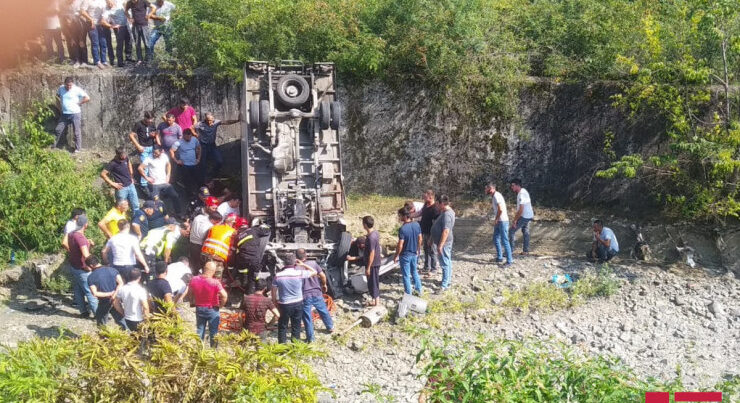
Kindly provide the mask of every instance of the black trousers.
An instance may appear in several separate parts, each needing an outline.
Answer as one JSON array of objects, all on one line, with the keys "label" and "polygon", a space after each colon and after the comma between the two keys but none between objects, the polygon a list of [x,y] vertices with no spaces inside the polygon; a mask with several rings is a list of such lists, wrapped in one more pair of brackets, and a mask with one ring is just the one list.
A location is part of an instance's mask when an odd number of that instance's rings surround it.
[{"label": "black trousers", "polygon": [[[261,261],[251,260],[247,260],[240,258],[238,254],[235,260],[234,265],[237,271],[237,278],[244,276],[246,277],[246,293],[249,294],[253,293],[256,285],[256,278],[257,274],[261,271],[262,267]],[[239,272],[243,270],[247,270],[247,274],[245,275]]]},{"label": "black trousers", "polygon": [[68,52],[70,59],[75,63],[87,64],[88,60],[87,47],[87,33],[89,29],[89,23],[76,16],[66,16],[61,18],[62,31],[67,42]]},{"label": "black trousers", "polygon": [[280,313],[280,317],[278,323],[278,342],[282,344],[287,342],[287,332],[288,322],[290,322],[291,330],[291,341],[300,340],[300,334],[302,321],[303,301],[290,304],[278,304],[278,309]]}]

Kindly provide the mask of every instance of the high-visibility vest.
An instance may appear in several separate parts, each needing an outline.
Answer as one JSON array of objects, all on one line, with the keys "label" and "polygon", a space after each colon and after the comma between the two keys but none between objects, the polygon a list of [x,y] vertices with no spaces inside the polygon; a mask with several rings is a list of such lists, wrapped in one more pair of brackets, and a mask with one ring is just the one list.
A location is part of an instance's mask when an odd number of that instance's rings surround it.
[{"label": "high-visibility vest", "polygon": [[201,253],[220,258],[223,262],[228,260],[232,237],[235,231],[230,225],[219,224],[211,228],[203,244]]}]

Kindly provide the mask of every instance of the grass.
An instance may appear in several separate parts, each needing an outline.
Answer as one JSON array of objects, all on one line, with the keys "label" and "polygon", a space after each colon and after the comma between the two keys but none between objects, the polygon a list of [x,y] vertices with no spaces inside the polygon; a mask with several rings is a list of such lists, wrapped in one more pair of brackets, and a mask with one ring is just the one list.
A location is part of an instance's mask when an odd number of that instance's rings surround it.
[{"label": "grass", "polygon": [[391,395],[382,393],[382,388],[379,384],[370,382],[372,383],[364,383],[363,386],[362,394],[368,394],[373,396],[377,402],[389,403],[396,402],[396,399]]},{"label": "grass", "polygon": [[608,297],[616,293],[620,289],[620,284],[607,264],[603,264],[597,273],[591,272],[588,273],[577,281],[572,288],[572,294],[573,298],[583,298]]},{"label": "grass", "polygon": [[503,306],[514,309],[519,309],[525,313],[532,311],[545,312],[545,313],[568,308],[574,305],[567,293],[551,284],[547,283],[533,283],[519,290],[514,291],[504,290],[503,295],[504,299]]}]

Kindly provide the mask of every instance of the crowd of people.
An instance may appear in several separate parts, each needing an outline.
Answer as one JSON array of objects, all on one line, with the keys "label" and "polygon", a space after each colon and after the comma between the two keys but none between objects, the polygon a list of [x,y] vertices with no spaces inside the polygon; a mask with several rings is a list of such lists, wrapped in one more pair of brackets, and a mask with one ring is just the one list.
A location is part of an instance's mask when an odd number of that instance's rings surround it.
[{"label": "crowd of people", "polygon": [[[123,67],[128,63],[139,65],[152,61],[155,45],[163,37],[167,53],[171,52],[172,30],[170,24],[172,14],[177,7],[171,2],[166,0],[156,0],[152,2],[145,0],[50,0],[42,37],[38,40],[29,44],[30,52],[40,59],[52,60],[58,63],[70,63],[76,68],[84,67],[105,69],[114,66]],[[136,50],[136,59],[132,58],[134,45]]]}]

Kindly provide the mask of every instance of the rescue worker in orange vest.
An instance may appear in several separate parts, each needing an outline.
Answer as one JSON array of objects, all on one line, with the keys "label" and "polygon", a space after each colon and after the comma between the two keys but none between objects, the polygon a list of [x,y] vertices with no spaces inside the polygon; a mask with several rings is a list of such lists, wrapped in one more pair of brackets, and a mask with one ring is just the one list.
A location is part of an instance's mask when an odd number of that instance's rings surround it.
[{"label": "rescue worker in orange vest", "polygon": [[215,225],[210,228],[202,247],[201,252],[201,259],[204,265],[210,261],[216,262],[216,272],[214,277],[220,279],[222,276],[224,268],[227,266],[233,247],[234,234],[237,232],[232,226],[236,219],[236,215],[230,214],[223,223]]}]

